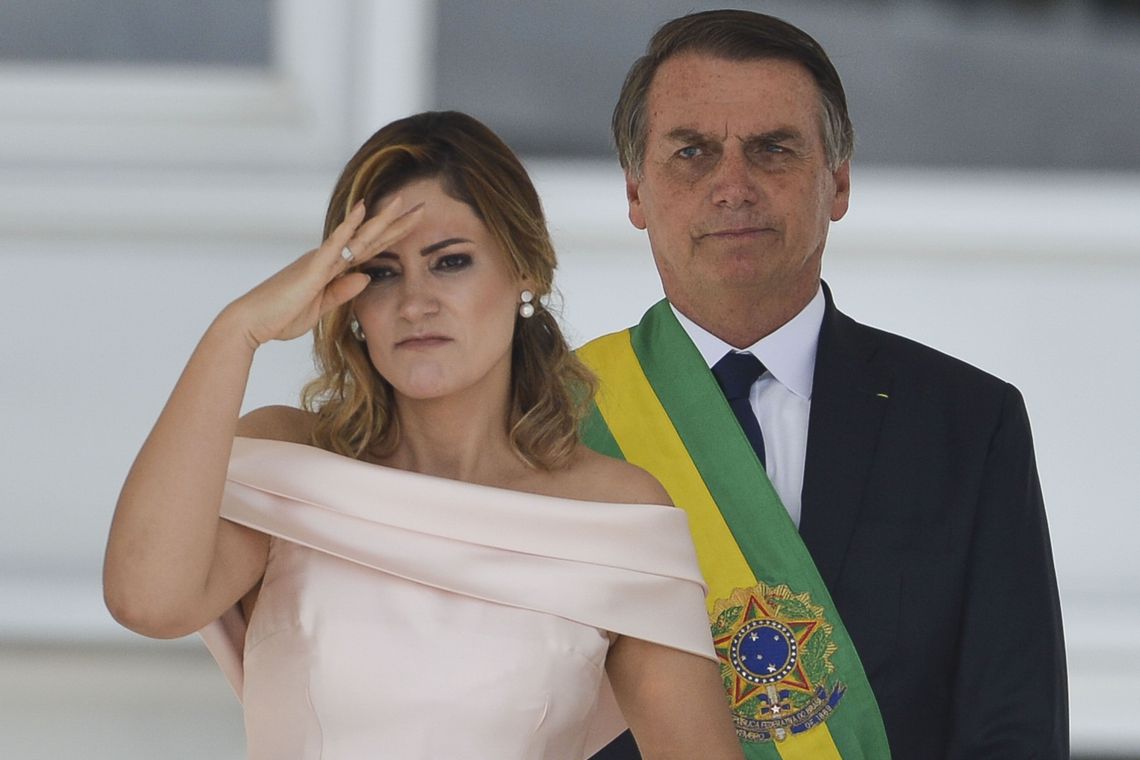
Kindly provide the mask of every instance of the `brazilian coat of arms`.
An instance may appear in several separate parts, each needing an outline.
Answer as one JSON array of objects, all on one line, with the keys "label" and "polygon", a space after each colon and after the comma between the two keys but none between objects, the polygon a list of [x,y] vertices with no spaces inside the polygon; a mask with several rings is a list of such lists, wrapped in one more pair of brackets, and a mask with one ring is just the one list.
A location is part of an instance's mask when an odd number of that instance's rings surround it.
[{"label": "brazilian coat of arms", "polygon": [[751,588],[738,588],[726,599],[717,600],[710,615],[713,638],[738,735],[743,741],[781,741],[823,723],[838,705],[846,688],[834,678],[831,657],[837,650],[822,606],[814,604],[807,593],[794,594],[787,585],[769,586],[761,582]]}]

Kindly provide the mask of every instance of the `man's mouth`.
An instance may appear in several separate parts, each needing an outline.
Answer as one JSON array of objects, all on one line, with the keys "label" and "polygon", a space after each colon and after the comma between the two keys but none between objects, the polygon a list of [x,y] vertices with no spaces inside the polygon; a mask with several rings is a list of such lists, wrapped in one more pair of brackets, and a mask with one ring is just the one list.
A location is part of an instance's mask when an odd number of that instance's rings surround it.
[{"label": "man's mouth", "polygon": [[700,238],[725,239],[729,240],[754,238],[774,231],[770,228],[764,227],[738,227],[736,228],[730,228],[704,233]]}]

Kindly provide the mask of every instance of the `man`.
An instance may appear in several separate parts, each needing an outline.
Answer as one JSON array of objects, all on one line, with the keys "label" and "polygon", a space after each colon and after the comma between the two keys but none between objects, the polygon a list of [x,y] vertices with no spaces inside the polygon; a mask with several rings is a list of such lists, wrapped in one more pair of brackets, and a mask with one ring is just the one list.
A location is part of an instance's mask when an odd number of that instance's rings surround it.
[{"label": "man", "polygon": [[[917,343],[857,323],[840,312],[820,277],[828,226],[847,213],[853,133],[840,80],[823,50],[808,35],[778,19],[745,11],[711,11],[679,18],[662,26],[627,76],[612,124],[626,182],[630,221],[646,231],[668,301],[654,306],[638,326],[583,346],[581,354],[600,376],[601,388],[586,440],[600,451],[627,458],[654,473],[689,515],[709,592],[709,617],[738,731],[749,758],[1067,758],[1067,688],[1057,588],[1026,411],[1018,390],[998,379]],[[598,757],[636,757],[635,751],[614,746]]]}]

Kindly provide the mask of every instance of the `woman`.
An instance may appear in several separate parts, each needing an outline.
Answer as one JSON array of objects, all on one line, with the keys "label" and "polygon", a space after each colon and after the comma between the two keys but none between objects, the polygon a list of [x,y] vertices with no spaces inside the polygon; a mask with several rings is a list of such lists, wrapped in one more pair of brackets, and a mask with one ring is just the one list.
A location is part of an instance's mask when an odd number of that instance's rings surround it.
[{"label": "woman", "polygon": [[[131,469],[119,499],[108,544],[104,578],[107,605],[118,622],[144,635],[168,639],[206,628],[214,651],[243,699],[251,758],[421,757],[582,758],[618,733],[624,715],[647,758],[740,757],[708,635],[703,595],[685,522],[656,481],[638,468],[594,454],[579,443],[575,431],[592,384],[540,300],[550,290],[555,260],[539,201],[521,163],[493,133],[469,116],[451,112],[419,114],[381,128],[349,161],[335,188],[326,218],[324,243],[223,309],[207,330]],[[252,359],[260,344],[297,337],[313,329],[320,375],[304,391],[304,409],[269,406],[238,417]]]}]

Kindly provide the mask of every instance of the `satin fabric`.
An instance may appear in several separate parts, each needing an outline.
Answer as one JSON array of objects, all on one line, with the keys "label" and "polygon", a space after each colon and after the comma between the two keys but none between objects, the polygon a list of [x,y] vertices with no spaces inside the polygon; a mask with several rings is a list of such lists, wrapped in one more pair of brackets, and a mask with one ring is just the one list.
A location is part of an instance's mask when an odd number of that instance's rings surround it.
[{"label": "satin fabric", "polygon": [[201,633],[244,704],[249,758],[468,758],[581,760],[625,729],[604,672],[605,655],[616,633],[643,639],[715,660],[705,610],[705,593],[683,511],[659,506],[584,502],[497,489],[379,467],[294,443],[237,438],[234,445],[221,513],[224,518],[268,533],[272,537],[267,568],[255,611],[248,626],[236,606]]}]

